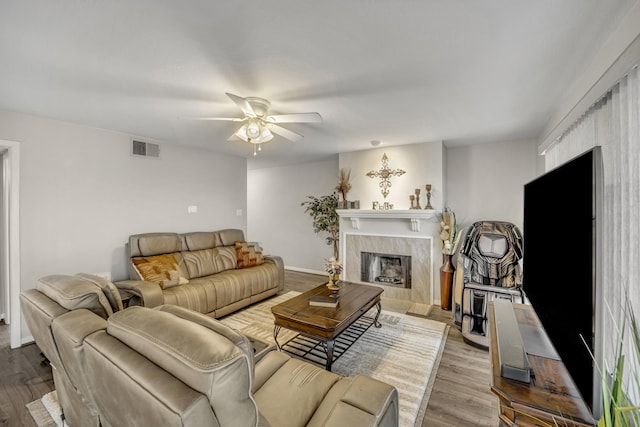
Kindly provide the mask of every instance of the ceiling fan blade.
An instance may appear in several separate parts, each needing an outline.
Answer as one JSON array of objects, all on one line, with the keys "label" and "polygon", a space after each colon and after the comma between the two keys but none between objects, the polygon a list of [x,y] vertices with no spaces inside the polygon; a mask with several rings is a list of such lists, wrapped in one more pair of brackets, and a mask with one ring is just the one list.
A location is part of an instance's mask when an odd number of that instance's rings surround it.
[{"label": "ceiling fan blade", "polygon": [[289,140],[296,142],[302,139],[303,137],[304,136],[284,128],[275,124],[270,124],[269,128],[272,132],[277,134]]},{"label": "ceiling fan blade", "polygon": [[195,117],[191,118],[187,118],[190,120],[201,121],[227,121],[240,122],[245,120],[245,118],[239,118],[219,117]]},{"label": "ceiling fan blade", "polygon": [[253,117],[257,116],[256,115],[252,107],[246,98],[241,97],[230,93],[225,93],[241,110],[244,114]]},{"label": "ceiling fan blade", "polygon": [[275,123],[318,123],[323,121],[322,116],[316,112],[310,113],[301,113],[285,114],[270,116],[266,119]]},{"label": "ceiling fan blade", "polygon": [[237,130],[226,140],[229,141],[239,141],[240,139],[236,134]]}]

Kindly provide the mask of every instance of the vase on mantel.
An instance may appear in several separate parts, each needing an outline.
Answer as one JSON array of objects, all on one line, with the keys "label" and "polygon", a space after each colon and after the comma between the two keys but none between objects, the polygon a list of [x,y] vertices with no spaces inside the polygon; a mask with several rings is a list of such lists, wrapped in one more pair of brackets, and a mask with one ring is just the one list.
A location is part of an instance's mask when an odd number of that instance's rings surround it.
[{"label": "vase on mantel", "polygon": [[443,310],[450,311],[452,303],[452,294],[453,280],[455,269],[452,260],[453,255],[443,254],[444,262],[440,269],[440,276],[441,298],[441,307]]}]

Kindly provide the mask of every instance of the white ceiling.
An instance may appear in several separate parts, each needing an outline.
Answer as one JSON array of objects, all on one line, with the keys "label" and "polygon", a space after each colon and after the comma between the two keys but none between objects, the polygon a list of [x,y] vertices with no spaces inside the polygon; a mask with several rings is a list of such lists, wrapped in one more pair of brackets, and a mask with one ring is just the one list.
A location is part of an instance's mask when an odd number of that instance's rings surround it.
[{"label": "white ceiling", "polygon": [[164,142],[192,145],[250,158],[253,148],[247,143],[226,141],[239,124],[230,122],[197,122],[183,119],[194,116],[242,116],[224,92],[270,99],[272,113],[320,112],[324,123],[283,125],[306,136],[296,144],[276,136],[250,164],[251,168],[316,160],[336,153],[370,148],[371,139],[394,145],[444,140],[447,145],[519,140],[537,137],[570,83],[581,73],[636,0],[268,0],[113,0],[109,1],[71,0],[1,0],[0,5],[0,108],[123,132]]}]

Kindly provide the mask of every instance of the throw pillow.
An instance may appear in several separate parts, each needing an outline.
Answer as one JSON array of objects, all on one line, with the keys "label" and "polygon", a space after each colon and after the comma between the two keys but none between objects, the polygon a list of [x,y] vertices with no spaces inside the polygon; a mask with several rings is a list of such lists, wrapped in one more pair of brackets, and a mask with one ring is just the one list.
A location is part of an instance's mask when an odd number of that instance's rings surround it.
[{"label": "throw pillow", "polygon": [[263,264],[264,263],[264,259],[261,251],[256,249],[255,245],[249,244],[246,242],[241,242],[235,242],[235,244],[237,259],[237,268],[245,268]]},{"label": "throw pillow", "polygon": [[175,257],[171,254],[166,254],[157,256],[143,257],[137,257],[132,259],[134,266],[143,280],[157,283],[164,289],[179,285],[188,283],[188,279],[180,275]]}]

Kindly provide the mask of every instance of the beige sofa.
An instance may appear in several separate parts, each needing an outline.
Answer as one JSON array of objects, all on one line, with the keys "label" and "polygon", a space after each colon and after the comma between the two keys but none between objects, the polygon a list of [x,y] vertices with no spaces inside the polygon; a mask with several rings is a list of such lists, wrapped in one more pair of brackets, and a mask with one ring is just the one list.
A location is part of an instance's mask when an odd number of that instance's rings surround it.
[{"label": "beige sofa", "polygon": [[136,306],[123,309],[118,297],[118,290],[109,282],[96,276],[84,275],[69,276],[55,275],[39,279],[36,288],[21,293],[21,302],[26,321],[39,347],[51,362],[55,384],[66,421],[71,426],[211,426],[222,427],[266,426],[279,427],[398,426],[398,393],[394,387],[365,376],[346,378],[273,350],[267,350],[256,356],[247,338],[208,316],[173,305],[163,305],[153,309]]},{"label": "beige sofa", "polygon": [[284,265],[280,256],[263,256],[259,247],[246,242],[242,230],[227,229],[213,232],[196,232],[183,234],[171,233],[149,233],[130,236],[126,248],[129,270],[129,280],[116,282],[118,288],[132,295],[127,305],[139,305],[153,307],[165,304],[176,305],[217,318],[230,313],[248,305],[276,294],[284,288]]}]

